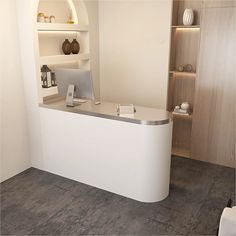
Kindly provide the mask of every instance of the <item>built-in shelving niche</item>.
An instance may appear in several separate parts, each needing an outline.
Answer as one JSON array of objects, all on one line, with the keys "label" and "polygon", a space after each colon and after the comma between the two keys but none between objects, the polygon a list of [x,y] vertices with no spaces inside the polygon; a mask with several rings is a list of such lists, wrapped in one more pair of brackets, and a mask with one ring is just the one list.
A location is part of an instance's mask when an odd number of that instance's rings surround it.
[{"label": "built-in shelving niche", "polygon": [[[36,23],[36,32],[38,40],[38,66],[40,71],[42,65],[48,65],[53,70],[56,68],[79,68],[90,69],[90,58],[89,35],[89,22],[86,7],[83,1],[61,0],[39,0],[39,3],[37,13],[41,12],[48,16],[55,16],[55,23]],[[74,38],[80,43],[80,52],[76,55],[71,54],[65,56],[62,50],[62,45],[65,39],[73,40]],[[41,101],[45,98],[54,95],[58,93],[57,87],[41,88],[41,73],[39,73],[39,99]],[[70,17],[74,20],[74,24],[66,24]]]},{"label": "built-in shelving niche", "polygon": [[[195,82],[197,78],[197,71],[198,57],[200,34],[200,17],[201,1],[187,0],[174,1],[173,2],[173,10],[171,32],[171,42],[170,63],[168,101],[167,108],[171,113],[175,106],[183,102],[189,102],[191,109],[191,115],[186,117],[182,115],[173,115],[173,122],[174,120],[173,129],[172,154],[185,157],[191,157],[191,141],[192,119],[194,119],[194,108]],[[182,21],[184,10],[191,7],[194,11],[194,23],[190,26],[184,26]],[[190,72],[178,72],[178,65],[185,65],[190,63],[194,69]]]}]

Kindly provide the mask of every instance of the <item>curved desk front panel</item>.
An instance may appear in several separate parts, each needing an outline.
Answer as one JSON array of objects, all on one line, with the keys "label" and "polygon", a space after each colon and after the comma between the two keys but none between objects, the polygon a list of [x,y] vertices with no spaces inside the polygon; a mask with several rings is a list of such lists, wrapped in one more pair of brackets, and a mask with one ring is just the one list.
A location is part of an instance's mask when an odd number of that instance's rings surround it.
[{"label": "curved desk front panel", "polygon": [[[135,117],[120,117],[111,119],[112,113],[116,116],[116,104],[103,103],[93,108],[94,105],[90,103],[84,104],[80,107],[66,108],[63,101],[47,104],[42,104],[40,109],[43,146],[43,155],[42,160],[35,161],[34,167],[78,181],[99,188],[143,202],[155,202],[160,201],[167,197],[169,192],[171,150],[172,130],[172,120],[168,112],[147,108],[136,107],[137,113]],[[144,111],[148,113],[142,115],[139,111]]]}]

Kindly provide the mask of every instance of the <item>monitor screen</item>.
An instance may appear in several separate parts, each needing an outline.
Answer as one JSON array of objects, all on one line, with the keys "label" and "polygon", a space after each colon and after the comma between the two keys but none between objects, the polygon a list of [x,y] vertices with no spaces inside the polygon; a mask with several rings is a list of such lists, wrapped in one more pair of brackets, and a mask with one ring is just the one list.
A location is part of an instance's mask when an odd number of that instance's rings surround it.
[{"label": "monitor screen", "polygon": [[75,85],[75,97],[83,99],[92,100],[94,100],[94,95],[93,84],[91,76],[91,72],[90,70],[78,69],[65,69],[59,68],[61,69],[55,69],[56,80],[57,82],[59,95],[65,97],[66,97],[69,84],[70,85]]}]

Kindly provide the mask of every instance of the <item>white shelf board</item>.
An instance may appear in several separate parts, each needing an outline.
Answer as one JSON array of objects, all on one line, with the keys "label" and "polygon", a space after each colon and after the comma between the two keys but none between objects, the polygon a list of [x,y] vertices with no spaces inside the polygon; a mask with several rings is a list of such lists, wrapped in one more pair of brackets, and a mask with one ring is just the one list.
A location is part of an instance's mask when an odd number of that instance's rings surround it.
[{"label": "white shelf board", "polygon": [[58,94],[58,90],[57,86],[53,86],[55,87],[46,88],[42,88],[42,96],[44,97],[51,96],[57,94]]},{"label": "white shelf board", "polygon": [[46,65],[61,64],[65,63],[74,62],[82,60],[89,60],[90,56],[90,54],[89,53],[86,53],[82,54],[76,54],[66,55],[62,55],[46,56],[40,57],[40,65]]},{"label": "white shelf board", "polygon": [[66,31],[83,32],[87,32],[89,27],[87,26],[89,25],[72,24],[53,23],[37,23],[37,29],[39,32],[42,31]]}]

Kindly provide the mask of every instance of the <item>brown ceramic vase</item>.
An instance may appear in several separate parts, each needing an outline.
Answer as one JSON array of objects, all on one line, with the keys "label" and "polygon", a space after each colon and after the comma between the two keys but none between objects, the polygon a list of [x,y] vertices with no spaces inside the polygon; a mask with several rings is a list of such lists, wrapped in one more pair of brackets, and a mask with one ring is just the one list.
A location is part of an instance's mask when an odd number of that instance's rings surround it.
[{"label": "brown ceramic vase", "polygon": [[63,43],[62,46],[62,50],[65,55],[67,55],[71,54],[71,44],[67,38]]},{"label": "brown ceramic vase", "polygon": [[73,54],[78,54],[80,50],[80,46],[76,39],[73,39],[72,43],[71,44],[71,50]]}]

